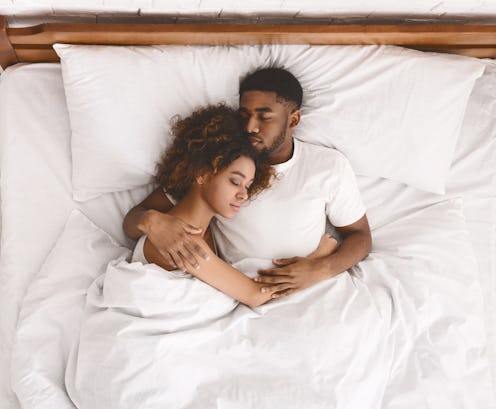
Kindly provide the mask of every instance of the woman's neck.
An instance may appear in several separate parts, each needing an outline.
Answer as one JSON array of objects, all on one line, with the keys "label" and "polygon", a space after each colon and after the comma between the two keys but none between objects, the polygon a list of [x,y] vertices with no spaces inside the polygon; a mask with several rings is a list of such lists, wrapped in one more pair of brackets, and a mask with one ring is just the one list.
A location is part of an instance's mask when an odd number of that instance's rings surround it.
[{"label": "woman's neck", "polygon": [[202,198],[196,188],[191,188],[185,196],[178,202],[174,208],[169,211],[169,214],[177,217],[186,223],[202,229],[202,238],[205,233],[214,214],[212,210]]}]

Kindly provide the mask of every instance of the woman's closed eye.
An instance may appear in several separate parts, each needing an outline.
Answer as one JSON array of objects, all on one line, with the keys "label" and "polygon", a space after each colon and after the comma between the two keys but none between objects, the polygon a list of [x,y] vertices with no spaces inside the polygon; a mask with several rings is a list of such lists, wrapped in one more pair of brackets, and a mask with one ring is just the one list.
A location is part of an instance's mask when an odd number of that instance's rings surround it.
[{"label": "woman's closed eye", "polygon": [[[240,181],[235,179],[230,179],[231,183],[235,186],[240,186],[241,182]],[[244,187],[246,191],[250,191],[249,190],[251,186],[251,183],[248,184],[244,186]]]}]

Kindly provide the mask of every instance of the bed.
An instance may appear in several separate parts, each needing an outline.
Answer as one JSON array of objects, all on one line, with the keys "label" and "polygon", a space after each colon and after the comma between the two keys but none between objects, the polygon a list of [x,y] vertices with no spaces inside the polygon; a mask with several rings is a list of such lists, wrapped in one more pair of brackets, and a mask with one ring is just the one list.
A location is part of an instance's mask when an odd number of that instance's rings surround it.
[{"label": "bed", "polygon": [[[62,25],[52,24],[22,29],[8,29],[0,18],[0,59],[5,70],[0,83],[1,293],[0,407],[10,408],[75,408],[140,407],[235,408],[248,407],[425,408],[495,408],[496,362],[496,72],[496,29],[491,26],[274,26]],[[148,310],[148,321],[127,321],[119,331],[128,334],[99,349],[120,358],[107,374],[95,374],[91,384],[67,381],[75,370],[72,348],[79,338],[88,288],[98,282],[111,260],[125,260],[133,244],[120,229],[125,213],[155,188],[149,179],[158,142],[150,146],[123,143],[110,135],[137,131],[121,115],[119,128],[102,126],[130,109],[118,85],[126,78],[136,78],[138,71],[126,71],[130,64],[150,74],[158,91],[142,77],[125,88],[138,125],[155,118],[156,128],[146,128],[149,135],[163,135],[162,119],[175,112],[187,113],[192,105],[226,98],[229,103],[236,104],[236,88],[219,86],[222,80],[234,83],[239,71],[269,63],[288,65],[310,89],[303,116],[306,127],[296,136],[313,143],[333,146],[347,154],[357,174],[357,180],[367,208],[374,243],[372,253],[361,264],[331,281],[254,310],[219,300],[219,316],[188,315],[197,322],[172,322]],[[392,87],[370,110],[348,110],[359,101],[379,93],[372,85],[355,94],[356,85],[375,77],[381,88],[391,79],[382,74],[395,69],[422,77],[434,76],[420,94],[396,95]],[[176,73],[205,67],[202,57],[217,63],[212,82],[200,75],[192,85],[166,95],[169,105],[157,114],[149,105],[133,102],[165,96],[157,71],[178,83],[185,80]],[[337,76],[335,88],[339,103],[314,84],[331,72],[346,72],[365,66],[355,77]],[[413,121],[403,115],[379,116],[379,108],[390,99],[408,105]],[[439,145],[423,137],[424,125],[440,130]],[[334,135],[364,134],[355,145],[345,138],[326,139],[330,129]],[[139,58],[154,62],[162,57],[175,58],[173,66],[145,64]],[[358,114],[363,122],[378,118],[377,130],[355,125]],[[320,119],[338,114],[342,121],[323,128]],[[415,126],[419,143],[412,146],[413,134],[398,130]],[[95,48],[86,44],[121,44],[129,47]],[[107,106],[98,105],[97,89],[109,100]],[[371,134],[383,137],[380,147],[370,144]],[[105,72],[104,58],[113,62],[112,70]],[[127,341],[134,337],[145,347],[133,346]],[[100,386],[111,378],[112,392]],[[321,65],[332,50],[333,63]],[[463,55],[431,54],[426,51],[457,53]],[[130,150],[137,153],[131,158],[121,159]],[[88,126],[89,118],[97,118],[94,128]],[[204,81],[206,92],[195,95]],[[405,45],[420,51],[384,45]],[[372,70],[363,61],[377,63]],[[91,73],[101,73],[100,83]],[[83,399],[76,389],[88,392]],[[109,337],[103,330],[98,339]]]}]

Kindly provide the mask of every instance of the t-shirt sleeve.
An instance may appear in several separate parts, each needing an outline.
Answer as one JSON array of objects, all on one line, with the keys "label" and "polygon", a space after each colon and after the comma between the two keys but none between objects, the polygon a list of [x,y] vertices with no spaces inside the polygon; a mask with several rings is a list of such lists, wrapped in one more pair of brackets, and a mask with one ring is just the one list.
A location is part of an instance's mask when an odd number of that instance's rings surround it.
[{"label": "t-shirt sleeve", "polygon": [[332,180],[329,187],[329,199],[326,206],[326,212],[331,224],[337,227],[342,227],[352,224],[360,219],[365,214],[366,210],[359,190],[357,184],[355,175],[348,160],[342,154],[338,154],[336,160],[336,165],[334,169]]}]

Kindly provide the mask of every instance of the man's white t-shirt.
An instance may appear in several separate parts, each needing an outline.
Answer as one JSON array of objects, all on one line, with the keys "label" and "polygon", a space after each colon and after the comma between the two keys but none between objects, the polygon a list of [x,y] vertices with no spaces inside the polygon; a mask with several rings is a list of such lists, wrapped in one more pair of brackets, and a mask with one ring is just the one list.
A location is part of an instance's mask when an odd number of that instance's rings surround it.
[{"label": "man's white t-shirt", "polygon": [[305,143],[295,139],[293,155],[288,161],[274,166],[277,175],[271,187],[245,203],[239,213],[232,220],[218,216],[213,222],[213,232],[220,253],[227,262],[234,263],[242,259],[254,257],[267,259],[300,256],[306,256],[317,248],[319,242],[326,229],[326,215],[333,226],[340,227],[354,223],[365,214],[365,207],[356,183],[355,176],[347,159],[336,150]]}]

